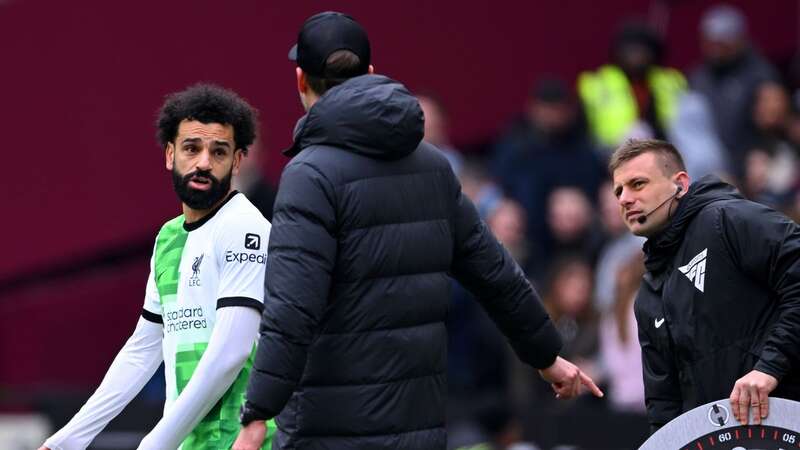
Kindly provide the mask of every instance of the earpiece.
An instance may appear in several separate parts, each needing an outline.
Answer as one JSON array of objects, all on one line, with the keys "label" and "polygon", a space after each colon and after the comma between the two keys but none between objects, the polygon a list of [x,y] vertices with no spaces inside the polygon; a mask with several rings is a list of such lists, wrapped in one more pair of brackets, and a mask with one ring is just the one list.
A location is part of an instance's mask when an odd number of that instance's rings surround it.
[{"label": "earpiece", "polygon": [[660,204],[649,212],[644,214],[645,215],[640,216],[636,219],[639,224],[644,224],[647,220],[650,215],[659,209],[670,201],[676,198],[683,190],[682,185],[676,183],[676,191],[670,196],[666,199]]}]

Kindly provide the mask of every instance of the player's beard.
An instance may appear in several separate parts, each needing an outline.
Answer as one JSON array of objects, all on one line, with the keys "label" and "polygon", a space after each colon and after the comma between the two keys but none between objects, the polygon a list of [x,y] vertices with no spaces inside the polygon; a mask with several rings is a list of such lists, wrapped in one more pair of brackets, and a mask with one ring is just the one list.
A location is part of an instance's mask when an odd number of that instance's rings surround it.
[{"label": "player's beard", "polygon": [[[173,187],[180,200],[190,208],[198,210],[205,210],[209,209],[220,201],[229,191],[231,186],[232,170],[224,177],[220,180],[213,176],[210,171],[203,171],[199,170],[182,176],[177,170],[177,168],[173,168],[172,175]],[[205,191],[199,190],[192,188],[188,185],[189,181],[195,176],[204,177],[210,181],[210,188]]]}]

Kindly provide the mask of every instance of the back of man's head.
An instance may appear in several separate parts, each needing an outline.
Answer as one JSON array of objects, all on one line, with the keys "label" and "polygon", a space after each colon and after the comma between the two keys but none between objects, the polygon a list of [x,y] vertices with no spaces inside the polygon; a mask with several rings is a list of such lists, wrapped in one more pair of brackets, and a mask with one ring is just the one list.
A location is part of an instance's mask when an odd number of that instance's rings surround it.
[{"label": "back of man's head", "polygon": [[324,12],[314,15],[305,21],[299,33],[296,45],[290,50],[289,59],[295,61],[305,74],[310,88],[318,95],[322,95],[331,88],[351,78],[368,73],[371,59],[370,43],[363,27],[350,16],[336,12]]},{"label": "back of man's head", "polygon": [[330,89],[342,83],[348,79],[356,76],[363,75],[360,70],[361,60],[356,54],[351,51],[342,49],[334,52],[326,59],[325,68],[323,74],[319,76],[306,73],[306,79],[310,88],[318,95],[321,96]]}]

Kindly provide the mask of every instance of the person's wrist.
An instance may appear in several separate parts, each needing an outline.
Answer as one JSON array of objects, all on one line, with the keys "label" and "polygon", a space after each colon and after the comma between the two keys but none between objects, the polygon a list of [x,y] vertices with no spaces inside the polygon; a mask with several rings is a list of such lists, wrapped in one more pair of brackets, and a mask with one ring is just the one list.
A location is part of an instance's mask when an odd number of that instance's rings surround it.
[{"label": "person's wrist", "polygon": [[757,371],[773,377],[779,382],[780,382],[783,376],[784,372],[774,365],[767,362],[761,359],[759,359],[756,363],[753,369]]},{"label": "person's wrist", "polygon": [[547,372],[556,367],[556,363],[558,362],[558,355],[556,355],[550,363],[545,367],[539,369],[540,372]]},{"label": "person's wrist", "polygon": [[253,422],[258,421],[262,422],[268,420],[268,417],[262,412],[255,408],[246,401],[241,407],[240,412],[240,423],[244,428]]}]

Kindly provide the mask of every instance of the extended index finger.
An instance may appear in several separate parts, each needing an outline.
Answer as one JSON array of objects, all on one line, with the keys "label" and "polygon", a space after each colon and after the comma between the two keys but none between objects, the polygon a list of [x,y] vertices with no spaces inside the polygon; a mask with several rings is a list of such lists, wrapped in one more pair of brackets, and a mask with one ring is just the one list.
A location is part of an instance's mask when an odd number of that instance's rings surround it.
[{"label": "extended index finger", "polygon": [[581,371],[580,374],[580,379],[581,383],[589,389],[591,393],[597,397],[601,398],[605,395],[589,376]]}]

